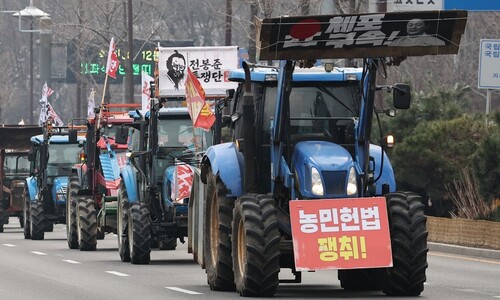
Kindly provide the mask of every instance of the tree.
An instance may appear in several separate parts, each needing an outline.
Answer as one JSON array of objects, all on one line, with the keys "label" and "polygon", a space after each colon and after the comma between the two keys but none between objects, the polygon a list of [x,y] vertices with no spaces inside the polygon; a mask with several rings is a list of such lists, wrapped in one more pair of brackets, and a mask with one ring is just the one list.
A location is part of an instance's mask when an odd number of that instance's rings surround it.
[{"label": "tree", "polygon": [[449,120],[439,120],[419,123],[411,133],[400,143],[393,150],[392,158],[397,180],[409,186],[423,188],[431,196],[436,199],[447,198],[445,186],[460,176],[461,170],[472,165],[472,159],[478,146],[487,136],[487,131],[483,120],[466,116]]},{"label": "tree", "polygon": [[479,146],[474,156],[473,163],[474,169],[476,176],[479,180],[479,190],[481,194],[486,201],[491,203],[494,199],[500,199],[500,119],[500,112],[497,112],[494,116],[494,125],[488,128],[491,133],[488,137],[486,137]]}]

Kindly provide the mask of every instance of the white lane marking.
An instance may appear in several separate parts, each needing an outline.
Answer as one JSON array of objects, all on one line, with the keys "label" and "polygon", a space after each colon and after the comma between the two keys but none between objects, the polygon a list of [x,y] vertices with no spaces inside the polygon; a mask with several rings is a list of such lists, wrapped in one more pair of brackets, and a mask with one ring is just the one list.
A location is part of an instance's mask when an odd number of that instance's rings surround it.
[{"label": "white lane marking", "polygon": [[72,260],[62,260],[62,261],[72,264],[82,264],[80,262]]},{"label": "white lane marking", "polygon": [[130,275],[123,273],[115,271],[104,271],[107,273],[122,277],[130,276]]},{"label": "white lane marking", "polygon": [[16,247],[16,245],[10,244],[3,244],[4,246],[9,247]]},{"label": "white lane marking", "polygon": [[500,295],[498,296],[493,296],[493,298],[499,298],[500,300]]},{"label": "white lane marking", "polygon": [[31,251],[31,253],[38,255],[46,255],[48,254],[38,251]]},{"label": "white lane marking", "polygon": [[195,295],[196,294],[202,294],[202,293],[197,292],[184,289],[176,287],[166,287],[164,288],[168,289],[184,293],[189,294]]}]

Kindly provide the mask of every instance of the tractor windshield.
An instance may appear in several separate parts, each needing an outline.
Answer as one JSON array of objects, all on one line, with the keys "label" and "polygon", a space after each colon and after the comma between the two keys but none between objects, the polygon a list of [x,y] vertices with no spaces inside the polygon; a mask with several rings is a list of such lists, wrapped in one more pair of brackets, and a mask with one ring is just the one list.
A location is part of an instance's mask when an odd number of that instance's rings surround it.
[{"label": "tractor windshield", "polygon": [[[302,83],[295,83],[292,89],[289,100],[289,134],[292,135],[321,135],[335,139],[339,132],[345,133],[346,128],[353,125],[354,119],[358,118],[360,113],[360,94],[358,86],[358,82],[339,82],[320,84],[316,82],[304,82]],[[274,109],[277,87],[267,87],[265,94],[266,104],[265,113],[264,126],[263,130],[269,131],[270,120],[274,117]],[[338,139],[345,139],[345,136],[343,136]]]},{"label": "tractor windshield", "polygon": [[25,154],[17,154],[13,155],[9,154],[6,155],[4,161],[4,169],[6,174],[28,174],[29,170],[30,164],[27,157],[27,153]]},{"label": "tractor windshield", "polygon": [[192,147],[194,144],[194,135],[193,126],[192,122],[190,118],[170,118],[168,119],[160,119],[158,125],[158,144],[160,147],[175,148],[183,148]]},{"label": "tractor windshield", "polygon": [[81,149],[77,145],[73,144],[63,144],[51,143],[49,147],[49,157],[48,164],[47,168],[48,176],[65,176],[70,174],[71,168],[74,164],[79,162]]}]

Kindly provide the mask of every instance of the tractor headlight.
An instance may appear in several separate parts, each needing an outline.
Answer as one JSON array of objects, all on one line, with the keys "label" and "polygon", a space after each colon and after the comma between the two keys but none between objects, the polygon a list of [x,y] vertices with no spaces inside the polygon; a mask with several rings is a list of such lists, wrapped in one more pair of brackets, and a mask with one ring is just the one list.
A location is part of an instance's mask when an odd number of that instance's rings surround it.
[{"label": "tractor headlight", "polygon": [[350,168],[347,186],[347,194],[349,195],[353,195],[357,193],[357,182],[355,169],[352,167]]},{"label": "tractor headlight", "polygon": [[324,189],[322,180],[320,174],[316,168],[312,167],[311,170],[311,189],[312,193],[316,195],[321,196],[324,194]]}]

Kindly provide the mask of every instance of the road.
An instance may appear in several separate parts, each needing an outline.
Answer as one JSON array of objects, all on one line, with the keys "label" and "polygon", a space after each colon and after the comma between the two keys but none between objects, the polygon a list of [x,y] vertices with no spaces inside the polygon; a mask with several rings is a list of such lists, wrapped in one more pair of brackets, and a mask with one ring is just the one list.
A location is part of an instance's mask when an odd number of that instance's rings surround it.
[{"label": "road", "polygon": [[[42,241],[25,240],[16,218],[10,218],[11,223],[5,226],[5,232],[0,234],[0,299],[49,299],[53,300],[64,299],[123,299],[236,299],[240,297],[235,292],[212,292],[207,285],[205,272],[194,262],[185,245],[181,245],[174,251],[163,251],[153,250],[150,265],[135,265],[121,262],[117,251],[116,235],[107,235],[105,239],[98,241],[98,250],[94,252],[85,252],[67,249],[65,225],[55,225],[54,232],[46,233],[46,239]],[[454,255],[438,252],[430,252],[428,257],[429,265],[424,292],[420,298],[437,299],[500,299],[500,260],[488,259]],[[301,284],[280,284],[275,298],[288,299],[368,299],[385,297],[381,292],[349,292],[341,290],[335,270],[313,273],[304,273]],[[280,278],[286,277],[290,271],[283,269],[280,274]]]}]

